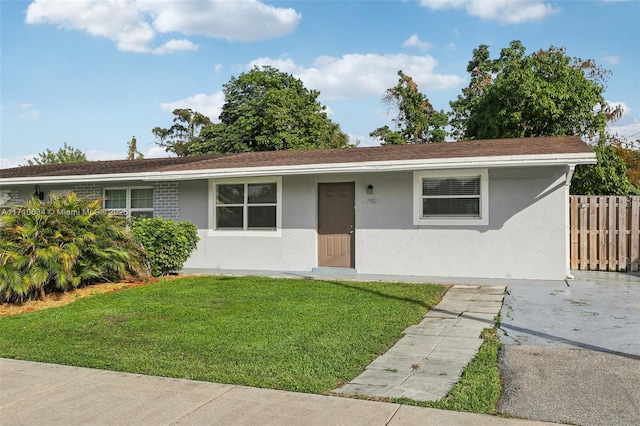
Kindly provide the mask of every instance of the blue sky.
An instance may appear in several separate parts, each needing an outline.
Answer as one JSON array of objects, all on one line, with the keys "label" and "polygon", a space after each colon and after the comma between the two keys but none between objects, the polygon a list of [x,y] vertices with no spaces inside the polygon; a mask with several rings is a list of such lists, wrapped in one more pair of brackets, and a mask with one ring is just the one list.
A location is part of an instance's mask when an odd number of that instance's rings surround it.
[{"label": "blue sky", "polygon": [[171,126],[173,108],[192,108],[216,119],[224,100],[221,85],[255,65],[272,65],[301,79],[307,88],[319,90],[332,119],[361,146],[378,144],[367,135],[375,128],[392,122],[386,107],[380,100],[385,89],[395,85],[399,68],[412,77],[437,109],[447,109],[469,80],[465,69],[475,47],[488,43],[493,57],[512,40],[521,40],[530,52],[552,45],[566,47],[568,55],[592,59],[612,72],[605,95],[608,102],[624,104],[625,114],[611,129],[636,140],[640,135],[640,1],[457,0],[387,1],[263,1],[47,0],[25,1],[1,0],[0,5],[1,48],[0,53],[0,167],[14,167],[46,149],[58,150],[65,142],[84,151],[92,161],[125,158],[127,142],[135,135],[140,150],[148,156],[167,156],[155,143],[151,128]]}]

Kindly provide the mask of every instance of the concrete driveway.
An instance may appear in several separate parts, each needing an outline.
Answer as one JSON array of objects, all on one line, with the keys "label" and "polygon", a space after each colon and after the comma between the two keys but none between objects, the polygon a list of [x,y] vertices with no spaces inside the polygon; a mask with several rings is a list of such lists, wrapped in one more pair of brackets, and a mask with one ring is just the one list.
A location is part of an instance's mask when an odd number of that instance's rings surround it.
[{"label": "concrete driveway", "polygon": [[574,349],[586,349],[620,354],[624,356],[633,355],[640,360],[640,276],[632,274],[574,271],[575,279],[566,281],[523,281],[509,284],[502,311],[502,327],[505,334],[502,338],[503,343]]},{"label": "concrete driveway", "polygon": [[525,282],[511,283],[508,287],[501,314],[502,341],[505,345],[501,352],[499,362],[504,383],[503,394],[499,406],[500,411],[519,417],[546,421],[584,425],[640,425],[640,278],[637,274],[586,272],[575,272],[575,279],[565,282]]}]

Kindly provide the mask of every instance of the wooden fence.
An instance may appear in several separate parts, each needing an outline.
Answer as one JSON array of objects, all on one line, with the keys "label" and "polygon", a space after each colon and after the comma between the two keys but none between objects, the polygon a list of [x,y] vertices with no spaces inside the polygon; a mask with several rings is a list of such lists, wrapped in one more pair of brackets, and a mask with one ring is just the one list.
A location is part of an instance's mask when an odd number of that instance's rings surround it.
[{"label": "wooden fence", "polygon": [[640,196],[570,196],[570,249],[571,269],[578,270],[624,271],[638,271],[640,248]]}]

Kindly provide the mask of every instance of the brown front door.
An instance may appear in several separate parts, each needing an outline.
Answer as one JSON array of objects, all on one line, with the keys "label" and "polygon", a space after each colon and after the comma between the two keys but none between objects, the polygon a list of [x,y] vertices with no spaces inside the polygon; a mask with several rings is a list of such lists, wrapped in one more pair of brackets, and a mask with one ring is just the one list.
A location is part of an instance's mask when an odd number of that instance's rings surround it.
[{"label": "brown front door", "polygon": [[318,233],[319,253],[318,266],[354,268],[355,226],[355,192],[354,183],[322,183],[318,185]]}]

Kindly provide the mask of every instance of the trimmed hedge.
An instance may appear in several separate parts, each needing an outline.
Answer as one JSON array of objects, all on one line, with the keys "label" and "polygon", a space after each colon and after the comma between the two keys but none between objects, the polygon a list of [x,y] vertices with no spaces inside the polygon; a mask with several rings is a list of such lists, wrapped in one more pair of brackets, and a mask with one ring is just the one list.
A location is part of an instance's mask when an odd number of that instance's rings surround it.
[{"label": "trimmed hedge", "polygon": [[193,223],[185,221],[179,222],[157,218],[138,218],[133,220],[130,226],[134,236],[145,248],[148,252],[153,276],[165,275],[180,270],[195,248],[199,239],[197,235],[197,228]]}]

